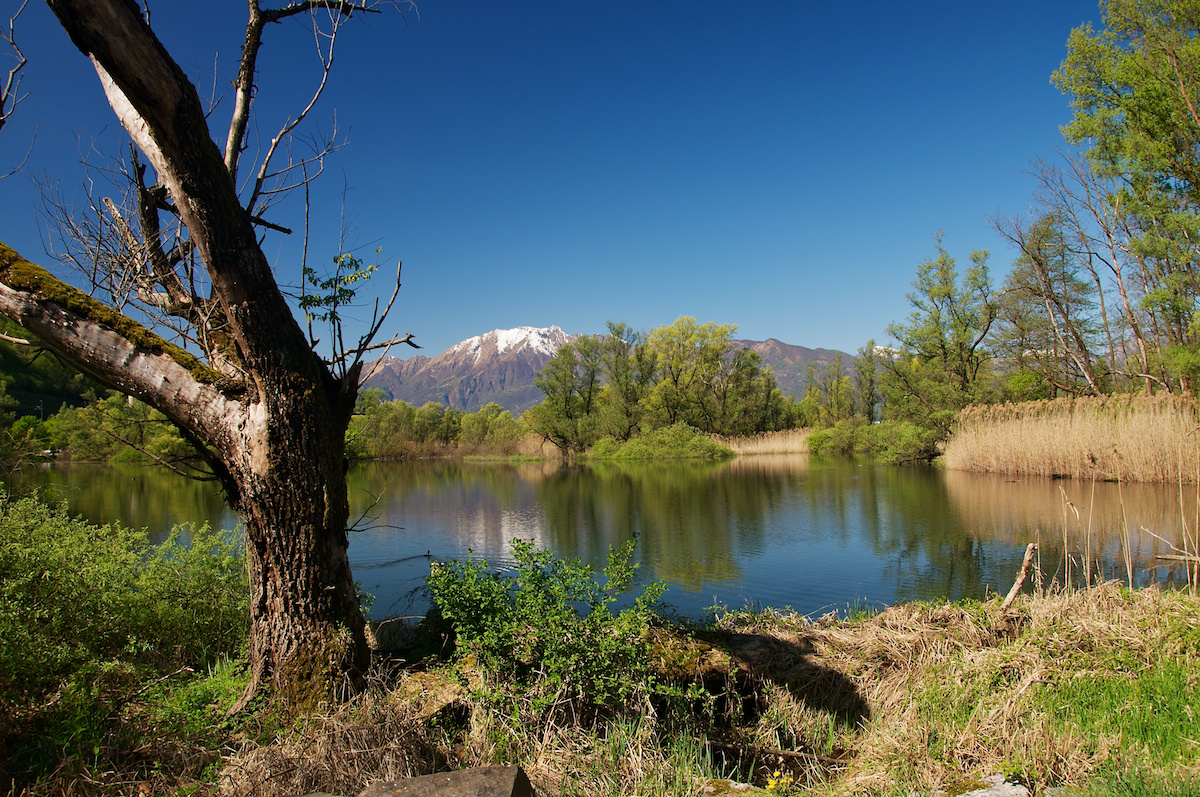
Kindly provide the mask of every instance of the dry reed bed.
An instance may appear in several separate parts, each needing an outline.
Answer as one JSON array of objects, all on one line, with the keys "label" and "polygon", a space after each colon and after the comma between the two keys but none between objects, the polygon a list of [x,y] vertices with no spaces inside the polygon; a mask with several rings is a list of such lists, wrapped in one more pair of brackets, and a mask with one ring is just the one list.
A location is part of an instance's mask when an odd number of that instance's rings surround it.
[{"label": "dry reed bed", "polygon": [[1173,395],[1147,396],[1120,396],[1061,399],[1014,404],[970,406],[959,414],[955,430],[945,447],[944,458],[946,468],[997,473],[1145,482],[1195,482],[1200,464],[1200,436],[1194,433],[1200,422],[1197,403],[1192,397]]},{"label": "dry reed bed", "polygon": [[779,431],[761,433],[746,437],[725,437],[718,435],[710,435],[713,439],[732,449],[738,456],[751,455],[793,454],[809,452],[807,440],[813,429],[791,429]]},{"label": "dry reed bed", "polygon": [[[818,620],[770,611],[726,616],[704,659],[731,662],[755,688],[742,705],[753,707],[716,738],[704,736],[693,747],[647,703],[639,716],[619,726],[556,724],[536,728],[488,711],[463,690],[430,703],[431,682],[406,680],[388,690],[378,689],[268,746],[248,744],[228,761],[222,776],[221,794],[266,797],[316,791],[353,794],[373,780],[503,761],[523,764],[540,794],[698,795],[711,770],[710,758],[717,750],[741,750],[741,777],[759,782],[779,768],[817,795],[892,794],[896,788],[963,790],[1020,762],[1036,785],[1080,785],[1121,750],[1131,752],[1116,735],[1096,737],[1073,731],[1045,697],[1058,683],[1092,675],[1131,678],[1162,655],[1194,657],[1197,651],[1181,640],[1200,637],[1200,601],[1193,595],[1147,590],[1132,592],[1107,583],[1086,591],[1020,599],[1003,615],[998,598],[980,605],[897,605],[863,621]],[[446,732],[456,724],[446,712],[459,712],[457,735]]]}]

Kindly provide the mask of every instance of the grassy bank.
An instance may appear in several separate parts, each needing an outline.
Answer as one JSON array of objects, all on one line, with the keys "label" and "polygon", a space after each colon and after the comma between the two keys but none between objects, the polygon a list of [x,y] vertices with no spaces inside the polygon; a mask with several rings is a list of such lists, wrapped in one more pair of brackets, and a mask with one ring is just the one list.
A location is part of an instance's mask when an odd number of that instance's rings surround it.
[{"label": "grassy bank", "polygon": [[728,777],[769,791],[821,795],[894,795],[939,789],[954,793],[978,787],[989,774],[1003,774],[1036,789],[1064,785],[1083,786],[1086,794],[1191,794],[1199,787],[1200,753],[1192,741],[1200,731],[1200,688],[1195,677],[1200,631],[1200,602],[1190,595],[1131,591],[1108,585],[1085,592],[1020,599],[1005,613],[999,603],[895,606],[868,618],[814,621],[776,612],[728,614],[703,630],[650,629],[646,637],[658,654],[636,703],[604,714],[559,694],[556,713],[526,714],[532,704],[498,701],[496,681],[472,658],[402,672],[349,705],[316,718],[269,744],[243,744],[222,770],[223,794],[283,795],[316,788],[353,795],[370,780],[497,762],[521,763],[540,794],[698,795],[708,781]]},{"label": "grassy bank", "polygon": [[1200,423],[1200,409],[1192,397],[1172,395],[1126,396],[1068,399],[967,407],[959,414],[954,431],[945,447],[944,460],[947,468],[1018,475],[1065,476],[1090,479],[1156,482],[1196,482],[1200,464],[1200,435],[1193,433]]}]

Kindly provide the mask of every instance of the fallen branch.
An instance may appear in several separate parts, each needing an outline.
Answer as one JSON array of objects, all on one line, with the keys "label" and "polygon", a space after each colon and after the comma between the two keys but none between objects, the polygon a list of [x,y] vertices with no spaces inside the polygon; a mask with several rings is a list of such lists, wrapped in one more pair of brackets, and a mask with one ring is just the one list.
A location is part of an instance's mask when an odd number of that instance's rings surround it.
[{"label": "fallen branch", "polygon": [[1000,610],[1002,614],[1008,611],[1021,589],[1027,577],[1029,568],[1033,558],[1034,554],[1038,547],[1037,543],[1031,543],[1027,545],[1022,564],[1018,575],[1012,587],[1001,605]]}]

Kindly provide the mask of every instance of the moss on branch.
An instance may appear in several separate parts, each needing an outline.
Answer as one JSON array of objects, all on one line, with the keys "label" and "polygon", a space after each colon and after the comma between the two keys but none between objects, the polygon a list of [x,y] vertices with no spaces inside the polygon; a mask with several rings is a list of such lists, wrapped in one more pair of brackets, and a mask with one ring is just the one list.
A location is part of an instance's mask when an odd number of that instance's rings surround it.
[{"label": "moss on branch", "polygon": [[0,281],[14,289],[34,294],[39,300],[55,304],[119,335],[140,350],[168,356],[188,371],[199,381],[211,384],[224,381],[224,376],[218,371],[178,346],[170,343],[142,325],[53,276],[43,268],[26,260],[0,241]]}]

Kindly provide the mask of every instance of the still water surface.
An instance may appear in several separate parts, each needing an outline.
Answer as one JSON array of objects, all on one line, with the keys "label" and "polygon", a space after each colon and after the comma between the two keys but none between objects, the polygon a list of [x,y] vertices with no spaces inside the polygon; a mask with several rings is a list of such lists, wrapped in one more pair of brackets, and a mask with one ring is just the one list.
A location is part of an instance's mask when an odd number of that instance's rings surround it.
[{"label": "still water surface", "polygon": [[[1179,564],[1154,557],[1181,549],[1184,532],[1196,528],[1196,487],[1018,479],[845,460],[794,456],[745,458],[720,464],[661,462],[630,465],[490,464],[439,462],[371,463],[350,468],[351,517],[359,518],[349,551],[355,576],[376,598],[373,616],[417,615],[426,609],[419,590],[430,561],[478,556],[501,568],[511,566],[511,540],[523,538],[602,568],[608,548],[636,536],[640,581],[663,579],[670,585],[665,599],[685,614],[699,617],[711,605],[790,607],[807,615],[911,599],[978,597],[1010,588],[1027,542],[1040,542],[1042,570],[1047,580],[1065,576],[1064,550],[1075,581],[1085,567],[1108,578],[1127,578],[1121,529],[1130,530],[1130,560],[1135,582],[1186,583],[1186,575]],[[225,507],[215,485],[185,480],[160,468],[78,465],[49,468],[37,475],[48,493],[96,524],[117,520],[163,537],[174,523],[198,522],[233,528],[239,519]]]}]

